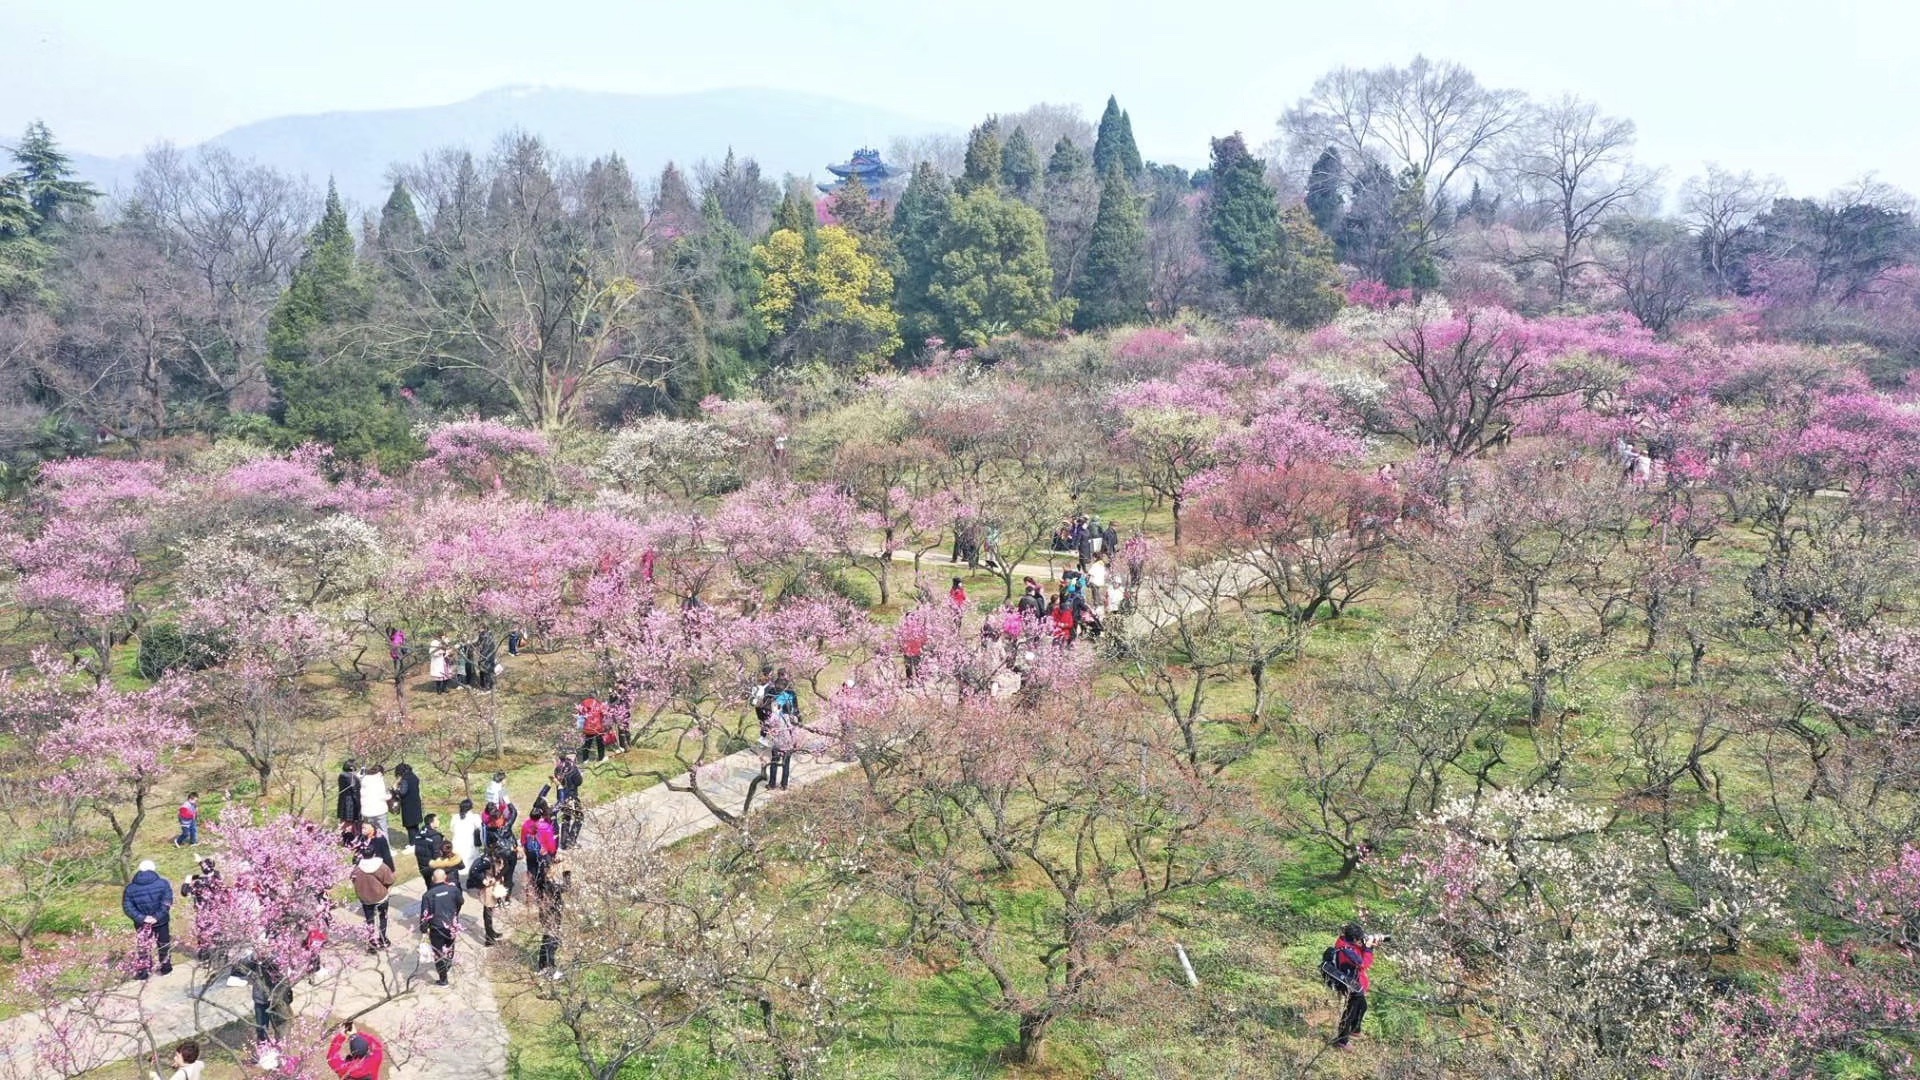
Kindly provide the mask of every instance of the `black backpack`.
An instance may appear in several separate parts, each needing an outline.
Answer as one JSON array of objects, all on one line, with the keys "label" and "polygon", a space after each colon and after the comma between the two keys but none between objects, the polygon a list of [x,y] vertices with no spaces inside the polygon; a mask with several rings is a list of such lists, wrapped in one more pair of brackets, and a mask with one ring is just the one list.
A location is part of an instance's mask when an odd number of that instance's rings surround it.
[{"label": "black backpack", "polygon": [[1341,966],[1338,946],[1330,946],[1324,950],[1319,968],[1319,972],[1324,982],[1330,989],[1344,994],[1361,993],[1356,970],[1349,967]]}]

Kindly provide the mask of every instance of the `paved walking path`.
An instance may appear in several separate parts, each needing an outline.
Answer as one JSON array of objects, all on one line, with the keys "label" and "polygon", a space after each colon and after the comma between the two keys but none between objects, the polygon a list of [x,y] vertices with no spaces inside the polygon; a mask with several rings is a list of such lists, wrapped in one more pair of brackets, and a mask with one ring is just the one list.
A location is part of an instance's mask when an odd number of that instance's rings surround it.
[{"label": "paved walking path", "polygon": [[[361,1016],[359,1023],[378,1032],[397,1031],[446,1011],[448,1023],[433,1023],[447,1038],[426,1056],[396,1068],[397,1080],[506,1080],[509,1039],[489,975],[491,964],[526,964],[537,934],[532,903],[518,902],[496,913],[496,929],[510,940],[489,949],[482,944],[480,901],[469,893],[449,987],[435,986],[432,966],[417,959],[417,904],[425,885],[415,878],[393,888],[391,948],[300,984],[295,991],[295,1015]],[[61,1016],[59,1011],[26,1013],[0,1023],[0,1078],[66,1075],[146,1054],[156,1046],[165,1057],[176,1042],[234,1024],[251,1025],[252,998],[247,986],[228,986],[224,975],[185,960],[184,949],[172,975],[124,984],[90,1007],[86,1018]],[[663,783],[589,811],[581,842],[589,846],[601,828],[632,827],[646,830],[658,843],[671,844],[715,827],[720,821],[694,796]],[[738,814],[763,761],[757,750],[745,750],[714,763],[702,771],[702,789],[722,808]],[[801,756],[794,761],[790,788],[801,788],[843,770],[849,763]],[[58,1057],[77,1066],[46,1072],[35,1063],[51,1046],[59,1031],[68,1032]],[[793,797],[761,789],[756,804]],[[186,903],[177,907],[176,928],[191,918]],[[211,978],[213,985],[197,998],[194,989]],[[529,948],[513,947],[517,938]]]}]

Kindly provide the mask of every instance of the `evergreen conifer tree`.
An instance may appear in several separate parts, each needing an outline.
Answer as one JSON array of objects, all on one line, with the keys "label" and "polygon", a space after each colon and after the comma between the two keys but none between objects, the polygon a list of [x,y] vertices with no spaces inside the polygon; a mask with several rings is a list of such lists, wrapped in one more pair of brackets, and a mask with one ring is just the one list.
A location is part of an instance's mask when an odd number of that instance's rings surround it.
[{"label": "evergreen conifer tree", "polygon": [[1211,140],[1211,189],[1206,213],[1209,243],[1226,285],[1246,310],[1259,310],[1258,296],[1266,274],[1274,264],[1280,239],[1276,194],[1264,178],[1265,163],[1250,153],[1241,134]]},{"label": "evergreen conifer tree", "polygon": [[891,232],[891,223],[884,203],[872,198],[863,181],[856,175],[851,175],[828,198],[828,212],[832,219],[857,239],[863,251],[881,260],[883,264],[891,264],[894,250]]},{"label": "evergreen conifer tree", "polygon": [[977,190],[995,190],[1000,183],[1002,167],[1002,149],[998,134],[998,121],[990,118],[971,130],[965,157],[964,171],[955,188],[964,195]]},{"label": "evergreen conifer tree", "polygon": [[925,161],[915,167],[893,213],[891,234],[897,255],[896,308],[900,312],[902,335],[909,346],[916,346],[939,331],[939,318],[930,296],[931,283],[939,267],[942,236],[951,218],[954,195],[946,176]]},{"label": "evergreen conifer tree", "polygon": [[657,191],[651,210],[656,233],[670,239],[682,236],[699,227],[703,219],[702,209],[696,202],[684,175],[673,162],[669,161],[664,167],[659,178]]},{"label": "evergreen conifer tree", "polygon": [[1042,166],[1035,148],[1023,127],[1016,127],[1002,151],[1001,179],[1008,191],[1024,199],[1034,194],[1040,181]]},{"label": "evergreen conifer tree", "polygon": [[397,180],[380,214],[377,237],[382,251],[390,258],[418,249],[424,240],[422,225],[410,193],[403,182]]},{"label": "evergreen conifer tree", "polygon": [[1088,244],[1085,264],[1075,283],[1074,295],[1077,302],[1073,319],[1075,329],[1092,330],[1144,320],[1148,289],[1146,254],[1146,231],[1139,197],[1117,161],[1105,173],[1097,215]]},{"label": "evergreen conifer tree", "polygon": [[1295,205],[1282,212],[1280,220],[1281,237],[1280,258],[1267,291],[1265,313],[1293,327],[1303,329],[1319,326],[1331,320],[1345,304],[1344,282],[1335,261],[1333,244],[1315,225],[1307,207]]},{"label": "evergreen conifer tree", "polygon": [[1098,175],[1104,177],[1109,167],[1117,164],[1130,181],[1137,181],[1143,173],[1144,165],[1134,140],[1129,117],[1119,108],[1116,98],[1110,96],[1098,128],[1092,156],[1093,168]]},{"label": "evergreen conifer tree", "polygon": [[1339,225],[1344,203],[1341,191],[1342,177],[1342,163],[1336,148],[1328,147],[1314,162],[1309,173],[1305,202],[1314,224],[1322,233],[1331,236]]},{"label": "evergreen conifer tree", "polygon": [[41,291],[41,273],[49,253],[46,246],[34,236],[40,221],[28,195],[24,178],[18,173],[0,173],[0,309],[10,302],[35,297]]},{"label": "evergreen conifer tree", "polygon": [[393,463],[404,458],[413,448],[408,424],[393,400],[394,377],[363,356],[339,345],[342,332],[364,319],[372,305],[372,290],[357,264],[349,225],[336,189],[330,184],[322,218],[309,235],[307,249],[269,321],[267,372],[276,394],[274,417],[289,445],[318,440],[330,444],[344,457]]},{"label": "evergreen conifer tree", "polygon": [[1061,181],[1070,180],[1082,174],[1091,167],[1089,156],[1068,137],[1063,136],[1056,142],[1049,159],[1046,172],[1048,185],[1051,186]]},{"label": "evergreen conifer tree", "polygon": [[25,194],[38,220],[34,227],[36,232],[55,227],[70,220],[73,214],[88,207],[101,193],[90,185],[73,177],[71,159],[60,151],[50,131],[42,121],[36,120],[28,126],[13,154],[24,182]]},{"label": "evergreen conifer tree", "polygon": [[813,202],[807,195],[801,183],[789,184],[785,197],[774,213],[773,230],[791,229],[811,242],[817,227],[817,218]]}]

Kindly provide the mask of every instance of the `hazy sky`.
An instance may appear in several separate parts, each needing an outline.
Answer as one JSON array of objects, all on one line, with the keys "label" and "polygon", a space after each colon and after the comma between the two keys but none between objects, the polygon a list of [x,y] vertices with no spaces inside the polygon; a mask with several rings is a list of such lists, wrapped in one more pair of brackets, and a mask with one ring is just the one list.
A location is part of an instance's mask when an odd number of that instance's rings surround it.
[{"label": "hazy sky", "polygon": [[1782,175],[1794,188],[1816,194],[1869,170],[1910,191],[1920,190],[1920,11],[1902,0],[1473,0],[1164,1],[1102,0],[795,0],[789,4],[748,0],[336,0],[323,4],[226,0],[0,0],[0,139],[42,116],[69,147],[92,153],[127,154],[161,138],[189,144],[251,120],[290,113],[446,103],[510,82],[656,93],[746,85],[802,89],[880,104],[932,120],[962,124],[1042,100],[1079,103],[1094,118],[1109,91],[1120,95],[1147,157],[1193,164],[1205,159],[1207,136],[1242,128],[1258,143],[1272,138],[1277,117],[1325,69],[1404,61],[1417,52],[1466,63],[1485,83],[1547,96],[1573,91],[1639,123],[1641,157],[1667,167],[1673,184],[1707,160]]}]

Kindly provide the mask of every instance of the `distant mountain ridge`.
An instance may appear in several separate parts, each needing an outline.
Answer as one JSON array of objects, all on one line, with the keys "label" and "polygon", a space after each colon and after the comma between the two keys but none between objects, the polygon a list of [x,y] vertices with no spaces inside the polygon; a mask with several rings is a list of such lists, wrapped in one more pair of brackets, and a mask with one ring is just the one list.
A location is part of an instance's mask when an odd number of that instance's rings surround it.
[{"label": "distant mountain ridge", "polygon": [[[501,134],[517,128],[538,135],[562,156],[587,158],[618,151],[643,183],[671,159],[688,168],[703,158],[718,163],[730,147],[757,160],[774,179],[787,172],[824,178],[826,163],[842,161],[861,145],[885,148],[894,137],[957,132],[962,128],[826,96],[790,91],[743,88],[672,94],[628,94],[539,87],[505,87],[451,105],[278,117],[245,125],[211,138],[208,143],[311,181],[319,189],[331,175],[345,198],[363,208],[377,208],[387,196],[389,169],[396,163],[417,161],[423,153],[454,144],[485,154]],[[74,153],[76,172],[107,191],[128,190],[140,166],[140,156],[100,157]]]}]

